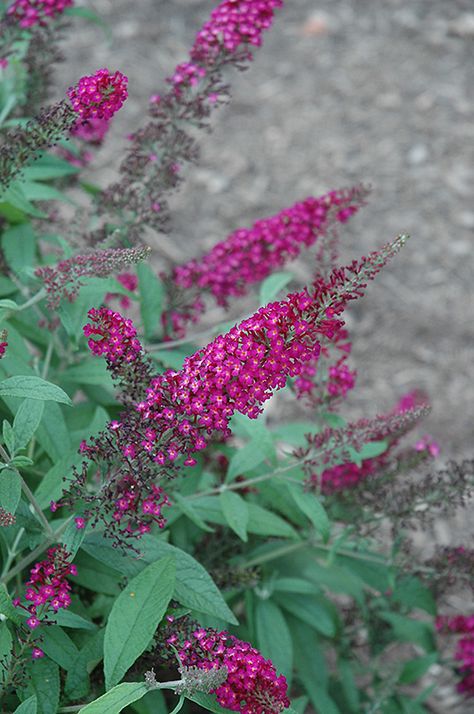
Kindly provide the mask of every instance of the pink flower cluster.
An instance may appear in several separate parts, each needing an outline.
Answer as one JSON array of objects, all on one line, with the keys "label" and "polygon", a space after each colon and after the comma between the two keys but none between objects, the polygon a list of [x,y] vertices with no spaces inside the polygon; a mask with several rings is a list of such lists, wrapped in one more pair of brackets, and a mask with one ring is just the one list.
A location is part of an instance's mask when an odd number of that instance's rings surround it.
[{"label": "pink flower cluster", "polygon": [[0,342],[0,359],[5,355],[6,349],[8,346],[8,342],[4,341]]},{"label": "pink flower cluster", "polygon": [[367,190],[363,187],[356,187],[348,190],[335,190],[317,198],[311,197],[301,201],[273,216],[259,220],[250,228],[239,228],[222,241],[216,244],[208,254],[176,267],[169,278],[171,284],[192,292],[190,303],[185,309],[170,310],[162,317],[165,330],[175,336],[184,336],[186,324],[191,321],[195,322],[204,310],[203,293],[211,293],[218,305],[227,307],[229,297],[238,297],[246,294],[250,285],[260,282],[286,263],[296,258],[303,248],[309,248],[337,222],[344,223],[363,205]]},{"label": "pink flower cluster", "polygon": [[460,662],[459,671],[461,678],[457,686],[458,691],[469,697],[474,697],[474,615],[469,616],[442,616],[437,618],[436,625],[438,631],[443,631],[453,634],[462,634],[457,643],[455,654],[455,659]]},{"label": "pink flower cluster", "polygon": [[[273,19],[274,9],[283,6],[283,0],[224,0],[212,11],[210,19],[204,25],[197,35],[191,53],[191,58],[198,61],[210,63],[219,56],[222,52],[234,54],[243,46],[247,49],[248,45],[260,46],[262,42],[262,33],[271,27]],[[252,57],[248,52],[247,56]]]},{"label": "pink flower cluster", "polygon": [[55,17],[63,13],[66,8],[73,6],[73,0],[14,0],[7,10],[7,15],[17,21],[22,28],[28,28],[38,24],[43,26],[47,24],[47,19]]},{"label": "pink flower cluster", "polygon": [[[25,599],[33,604],[26,607],[20,604],[20,599],[15,599],[14,604],[27,610],[29,614],[26,624],[33,631],[42,624],[51,624],[47,613],[51,611],[56,612],[60,609],[69,607],[71,600],[69,592],[71,587],[66,577],[70,575],[77,575],[77,567],[69,562],[70,555],[62,545],[51,547],[47,552],[47,558],[43,561],[36,563],[30,572],[30,578],[26,585]],[[44,655],[38,647],[33,652],[33,659]]]},{"label": "pink flower cluster", "polygon": [[73,110],[81,116],[82,120],[99,119],[108,120],[121,108],[128,95],[127,86],[128,78],[119,71],[112,74],[105,68],[101,68],[93,75],[82,77],[76,85],[69,88],[68,94]]},{"label": "pink flower cluster", "polygon": [[[287,682],[283,675],[278,675],[272,662],[264,658],[260,652],[249,644],[226,632],[218,632],[214,630],[201,628],[192,633],[192,639],[185,640],[179,652],[180,659],[185,666],[195,666],[204,670],[210,670],[219,667],[225,667],[229,673],[224,683],[214,690],[217,700],[222,707],[243,714],[278,714],[290,706],[287,694]],[[167,640],[168,644],[176,644],[179,638],[173,635]]]},{"label": "pink flower cluster", "polygon": [[133,362],[143,350],[136,336],[137,332],[131,320],[124,319],[119,313],[104,308],[96,309],[92,308],[88,313],[91,322],[83,327],[84,335],[89,338],[88,345],[91,351],[98,356],[104,356],[108,363],[113,364],[117,362],[126,363]]}]

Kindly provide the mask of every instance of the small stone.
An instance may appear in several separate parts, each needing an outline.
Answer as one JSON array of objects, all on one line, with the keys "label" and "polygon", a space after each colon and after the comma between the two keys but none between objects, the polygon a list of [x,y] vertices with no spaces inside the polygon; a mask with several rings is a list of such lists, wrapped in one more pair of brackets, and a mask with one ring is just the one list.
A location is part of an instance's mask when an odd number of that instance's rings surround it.
[{"label": "small stone", "polygon": [[330,25],[328,16],[324,13],[316,12],[308,16],[308,17],[302,28],[302,35],[310,37],[328,34],[330,30]]}]

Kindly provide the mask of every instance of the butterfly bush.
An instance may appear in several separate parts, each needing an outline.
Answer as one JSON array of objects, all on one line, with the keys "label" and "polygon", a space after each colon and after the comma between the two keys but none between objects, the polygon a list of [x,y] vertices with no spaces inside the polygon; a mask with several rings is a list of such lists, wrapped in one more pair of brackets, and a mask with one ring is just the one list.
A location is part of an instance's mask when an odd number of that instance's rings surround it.
[{"label": "butterfly bush", "polygon": [[[436,509],[448,515],[472,494],[473,462],[452,463],[437,473],[429,466],[441,449],[428,433],[405,441],[431,409],[427,397],[416,390],[403,395],[393,409],[369,419],[345,422],[337,412],[357,381],[349,360],[353,344],[343,314],[405,242],[406,235],[340,268],[338,232],[365,204],[369,188],[359,185],[308,197],[232,233],[204,253],[183,261],[170,260],[164,235],[156,276],[145,266],[127,270],[150,256],[144,236],[169,230],[169,197],[183,182],[186,165],[198,158],[197,130],[209,130],[212,111],[230,100],[226,69],[247,69],[283,2],[279,0],[222,0],[196,35],[188,55],[165,80],[164,90],[150,96],[147,124],[130,134],[117,181],[103,189],[81,182],[80,171],[106,138],[114,116],[128,97],[128,79],[122,72],[103,68],[80,78],[61,101],[45,107],[52,65],[59,60],[61,17],[73,0],[13,0],[0,24],[0,69],[10,81],[20,64],[25,76],[12,121],[0,147],[0,229],[24,230],[9,202],[21,188],[22,171],[35,156],[70,136],[49,158],[62,175],[56,189],[84,188],[92,197],[88,207],[39,213],[32,234],[51,223],[56,244],[67,238],[71,248],[53,259],[39,239],[33,249],[42,262],[21,272],[10,258],[12,233],[2,245],[2,319],[13,321],[8,346],[6,333],[0,332],[0,356],[7,379],[0,391],[6,407],[23,391],[7,377],[15,360],[39,389],[3,427],[0,522],[6,558],[2,575],[0,638],[8,654],[0,659],[0,697],[26,699],[25,677],[48,682],[58,659],[63,699],[47,705],[60,711],[116,706],[119,692],[167,689],[198,702],[205,693],[225,709],[243,714],[279,714],[290,707],[287,678],[294,673],[296,691],[306,691],[314,709],[343,710],[347,699],[352,710],[370,711],[380,703],[406,708],[403,655],[394,678],[385,676],[383,615],[396,615],[410,633],[412,610],[419,607],[436,616],[423,582],[441,591],[459,581],[472,588],[473,552],[463,546],[442,550],[421,563],[402,534],[406,528],[430,525]],[[187,336],[212,304],[226,310],[258,286],[266,293],[271,275],[300,256],[313,268],[308,284],[266,304],[204,345],[200,335]],[[458,635],[455,653],[460,693],[474,695],[474,618],[445,615],[435,621],[439,632]],[[308,421],[275,429],[259,419],[269,399],[288,386],[282,409],[304,406]],[[68,638],[61,628],[61,616],[83,616],[90,605],[95,630]],[[95,280],[112,276],[87,308],[88,320],[83,329],[87,349],[73,329],[85,301],[72,305],[80,292],[97,295]],[[152,663],[170,669],[177,659],[180,680],[162,683],[148,670],[144,683],[128,681]],[[380,519],[391,533],[390,556],[370,552]],[[130,635],[120,611],[127,597],[143,601]],[[102,359],[116,386],[116,402],[111,400],[92,362]],[[52,404],[37,409],[42,390],[62,405],[70,402],[56,383],[62,374],[75,411]],[[161,562],[159,552],[176,560],[176,575],[167,564],[159,582],[143,596]],[[287,624],[292,645],[280,653],[286,632],[267,632],[269,620]],[[112,667],[117,636],[123,634],[122,673]],[[159,616],[148,604],[170,587]],[[428,464],[427,475],[405,479],[405,471]],[[236,633],[211,627],[217,620],[236,624]],[[192,339],[197,343],[183,353],[166,351]],[[139,305],[145,334],[142,340],[135,314]],[[78,663],[63,665],[71,651],[79,653]],[[204,617],[201,623],[188,617],[189,608]],[[88,671],[103,658],[103,673]],[[23,592],[20,580],[34,562]],[[273,654],[284,674],[262,652]],[[35,689],[40,710],[44,688]],[[76,444],[68,450],[64,429]],[[362,652],[354,668],[352,650]],[[399,637],[394,626],[389,646]]]}]

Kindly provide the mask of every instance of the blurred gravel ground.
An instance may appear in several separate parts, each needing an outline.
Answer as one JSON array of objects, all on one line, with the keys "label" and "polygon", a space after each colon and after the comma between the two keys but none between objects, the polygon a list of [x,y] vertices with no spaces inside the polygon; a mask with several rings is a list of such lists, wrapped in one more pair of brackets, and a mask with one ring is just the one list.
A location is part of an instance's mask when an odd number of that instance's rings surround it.
[{"label": "blurred gravel ground", "polygon": [[[307,196],[364,181],[375,187],[369,205],[343,229],[343,262],[377,247],[402,231],[413,236],[404,250],[369,288],[367,297],[350,310],[350,326],[354,342],[353,363],[359,370],[358,386],[347,404],[351,415],[369,415],[390,408],[402,392],[418,386],[430,393],[434,408],[425,428],[441,443],[444,458],[473,456],[474,379],[473,334],[474,127],[473,122],[474,96],[474,0],[288,0],[248,72],[230,74],[233,102],[214,114],[214,133],[202,137],[200,165],[190,169],[183,191],[173,200],[175,211],[172,238],[185,256],[190,256],[236,229]],[[115,121],[111,137],[95,160],[103,184],[114,178],[127,135],[142,120],[149,95],[163,89],[164,79],[185,56],[196,32],[215,4],[210,0],[93,0],[89,3],[110,25],[113,39],[108,43],[101,29],[75,20],[75,34],[65,47],[68,58],[58,73],[65,88],[80,76],[101,66],[119,69],[129,76],[130,99]],[[456,531],[465,538],[468,525],[461,515],[451,530],[439,523],[437,538],[447,543]],[[463,712],[446,698],[439,711]],[[302,260],[298,268],[300,274],[309,269]]]}]

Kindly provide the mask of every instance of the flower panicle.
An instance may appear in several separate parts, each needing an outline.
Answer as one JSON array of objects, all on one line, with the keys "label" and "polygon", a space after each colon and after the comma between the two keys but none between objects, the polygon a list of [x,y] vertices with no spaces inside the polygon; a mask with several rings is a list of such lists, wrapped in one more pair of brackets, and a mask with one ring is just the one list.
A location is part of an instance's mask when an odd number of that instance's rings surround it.
[{"label": "flower panicle", "polygon": [[244,296],[250,286],[263,280],[276,270],[297,257],[304,248],[309,248],[317,241],[333,232],[337,223],[344,223],[365,204],[368,188],[362,185],[347,189],[334,190],[319,197],[309,197],[271,217],[258,220],[251,228],[239,228],[201,257],[175,267],[169,276],[162,276],[169,289],[172,304],[163,315],[162,319],[166,334],[172,337],[184,337],[188,322],[197,322],[205,307],[202,296],[209,293],[218,305],[228,308],[228,298]]},{"label": "flower panicle", "polygon": [[[179,371],[169,370],[155,377],[143,367],[144,357],[132,323],[117,313],[103,308],[90,311],[91,321],[85,328],[91,350],[105,357],[109,368],[126,384],[138,386],[132,394],[142,394],[139,400],[123,398],[126,408],[118,421],[110,422],[105,431],[80,446],[85,460],[82,471],[76,474],[62,500],[70,505],[80,498],[89,505],[85,520],[113,519],[123,484],[132,483],[134,493],[148,493],[156,478],[168,478],[181,466],[192,466],[196,463],[195,454],[205,449],[211,437],[217,433],[224,437],[230,435],[229,420],[236,411],[255,419],[266,400],[285,385],[288,377],[297,377],[307,362],[319,355],[321,340],[331,336],[344,325],[340,315],[347,301],[362,294],[367,280],[375,276],[393,250],[388,246],[345,268],[333,270],[324,287],[319,279],[316,288],[308,288],[259,309],[255,314],[186,359]],[[86,492],[87,466],[92,463],[103,473],[103,463],[108,464],[108,475],[100,490],[100,496]],[[132,521],[131,532],[140,534],[141,517]],[[121,537],[131,530],[118,528]],[[116,531],[111,527],[107,533],[113,537]],[[160,511],[159,526],[164,526]]]},{"label": "flower panicle", "polygon": [[36,269],[35,275],[42,280],[47,292],[47,305],[50,310],[57,310],[62,299],[72,302],[76,297],[82,284],[82,279],[86,277],[106,277],[121,271],[125,267],[146,260],[150,253],[150,248],[146,246],[139,246],[132,248],[108,248],[94,251],[62,260],[55,265],[42,266]]}]

